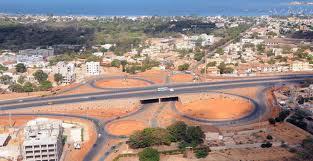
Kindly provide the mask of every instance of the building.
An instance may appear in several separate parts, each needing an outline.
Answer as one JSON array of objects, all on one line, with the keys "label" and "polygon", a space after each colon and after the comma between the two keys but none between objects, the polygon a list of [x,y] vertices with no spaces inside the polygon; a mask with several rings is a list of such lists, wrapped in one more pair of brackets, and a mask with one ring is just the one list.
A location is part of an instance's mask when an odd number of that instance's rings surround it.
[{"label": "building", "polygon": [[86,73],[89,75],[100,75],[100,62],[87,62],[86,65]]},{"label": "building", "polygon": [[21,63],[28,67],[44,67],[45,65],[44,59],[42,55],[33,55],[23,54],[19,54],[21,55],[17,55],[16,58],[17,63]]},{"label": "building", "polygon": [[312,70],[312,69],[309,63],[307,62],[294,61],[290,66],[290,69],[293,71],[307,71]]},{"label": "building", "polygon": [[55,67],[54,67],[52,71],[56,73],[61,74],[63,78],[62,77],[62,82],[60,83],[68,84],[74,82],[76,79],[75,68],[75,64],[71,63],[62,62],[58,62]]},{"label": "building", "polygon": [[46,49],[39,49],[41,48],[33,49],[29,49],[21,50],[19,51],[19,55],[35,55],[39,56],[39,55],[43,57],[44,58],[46,58],[54,55],[54,49],[50,47]]},{"label": "building", "polygon": [[62,121],[58,120],[51,120],[43,118],[39,118],[34,120],[29,121],[24,129],[24,133],[25,139],[22,146],[24,158],[25,161],[59,161],[60,157],[61,157],[63,148],[62,141],[62,136],[63,130],[62,125]]}]

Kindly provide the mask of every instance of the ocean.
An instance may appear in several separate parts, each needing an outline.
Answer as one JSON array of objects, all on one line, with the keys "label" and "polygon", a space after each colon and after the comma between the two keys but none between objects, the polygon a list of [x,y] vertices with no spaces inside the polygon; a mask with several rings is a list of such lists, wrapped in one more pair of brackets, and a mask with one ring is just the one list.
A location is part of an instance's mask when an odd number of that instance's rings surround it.
[{"label": "ocean", "polygon": [[66,15],[79,15],[102,16],[146,16],[150,15],[163,16],[188,16],[193,15],[198,16],[215,16],[219,15],[232,16],[249,16],[272,15],[304,14],[313,14],[313,6],[289,6],[288,3],[294,0],[0,0],[0,13],[19,14],[43,14]]}]

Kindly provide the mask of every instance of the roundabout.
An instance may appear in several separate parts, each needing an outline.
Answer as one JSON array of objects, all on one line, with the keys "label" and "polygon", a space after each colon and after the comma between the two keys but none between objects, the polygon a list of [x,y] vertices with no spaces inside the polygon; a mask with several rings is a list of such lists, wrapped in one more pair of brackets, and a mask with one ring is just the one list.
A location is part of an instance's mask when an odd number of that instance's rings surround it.
[{"label": "roundabout", "polygon": [[177,110],[185,115],[189,115],[188,116],[197,118],[210,120],[215,121],[220,121],[231,120],[241,118],[248,115],[253,111],[255,107],[254,106],[249,100],[239,97],[231,95],[223,94],[210,94],[209,97],[211,98],[200,99],[202,100],[197,100],[184,104],[177,104]]},{"label": "roundabout", "polygon": [[93,88],[102,89],[116,89],[131,88],[135,88],[148,86],[154,84],[154,82],[152,81],[141,78],[131,77],[125,77],[119,76],[121,77],[103,78],[101,78],[94,81],[90,84]]},{"label": "roundabout", "polygon": [[255,100],[248,97],[234,94],[229,94],[217,92],[209,92],[205,98],[199,98],[195,100],[184,102],[185,103],[178,102],[172,106],[173,111],[174,111],[182,117],[191,121],[200,123],[204,123],[219,126],[225,126],[229,125],[247,123],[252,121],[256,121],[256,120],[264,115],[266,111],[266,107],[262,106]]}]

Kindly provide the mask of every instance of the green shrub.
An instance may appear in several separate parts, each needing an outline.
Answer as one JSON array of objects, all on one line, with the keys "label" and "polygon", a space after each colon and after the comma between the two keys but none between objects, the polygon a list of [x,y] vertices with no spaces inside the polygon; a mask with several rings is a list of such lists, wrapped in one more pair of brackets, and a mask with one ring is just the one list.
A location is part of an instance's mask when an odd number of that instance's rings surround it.
[{"label": "green shrub", "polygon": [[160,155],[158,151],[154,149],[150,148],[146,148],[138,154],[139,156],[139,160],[142,161],[159,161],[160,159]]},{"label": "green shrub", "polygon": [[195,151],[195,154],[197,158],[205,158],[208,154],[208,149],[204,148],[205,149],[200,149]]}]

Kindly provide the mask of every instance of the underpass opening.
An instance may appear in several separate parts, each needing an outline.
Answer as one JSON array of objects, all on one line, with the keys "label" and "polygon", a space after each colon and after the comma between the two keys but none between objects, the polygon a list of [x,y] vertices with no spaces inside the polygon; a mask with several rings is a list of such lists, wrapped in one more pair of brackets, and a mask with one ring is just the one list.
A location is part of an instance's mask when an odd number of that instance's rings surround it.
[{"label": "underpass opening", "polygon": [[143,104],[150,104],[154,103],[169,102],[175,102],[179,101],[179,97],[175,96],[176,97],[166,97],[158,98],[148,99],[140,100],[140,103]]},{"label": "underpass opening", "polygon": [[168,97],[164,98],[160,98],[160,102],[175,102],[179,101],[179,97]]},{"label": "underpass opening", "polygon": [[155,98],[157,99],[150,99],[140,100],[140,103],[143,104],[148,104],[155,103],[159,103],[159,98]]}]

